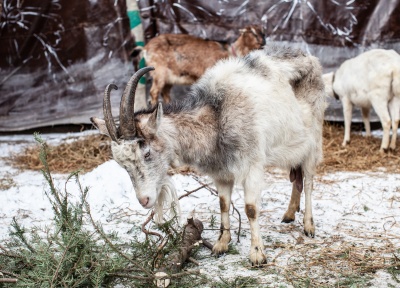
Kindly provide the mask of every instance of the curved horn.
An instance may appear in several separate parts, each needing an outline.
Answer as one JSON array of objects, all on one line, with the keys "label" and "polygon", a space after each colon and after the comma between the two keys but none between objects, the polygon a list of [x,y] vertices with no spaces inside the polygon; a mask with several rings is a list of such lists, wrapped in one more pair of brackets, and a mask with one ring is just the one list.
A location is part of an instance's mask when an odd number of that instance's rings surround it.
[{"label": "curved horn", "polygon": [[141,77],[148,72],[154,70],[154,67],[146,67],[137,71],[131,78],[127,84],[122,97],[120,107],[120,129],[122,136],[126,139],[131,139],[135,137],[136,131],[134,120],[134,107],[136,87]]},{"label": "curved horn", "polygon": [[112,140],[118,143],[117,130],[116,125],[113,118],[111,110],[111,103],[110,98],[111,90],[113,89],[118,90],[118,87],[114,84],[108,84],[105,90],[103,104],[103,112],[107,129]]}]

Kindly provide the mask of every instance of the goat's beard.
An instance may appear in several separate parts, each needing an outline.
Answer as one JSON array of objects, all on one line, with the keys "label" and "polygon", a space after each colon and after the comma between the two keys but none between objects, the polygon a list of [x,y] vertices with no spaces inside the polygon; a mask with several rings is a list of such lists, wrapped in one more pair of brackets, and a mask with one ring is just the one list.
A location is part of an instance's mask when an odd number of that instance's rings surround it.
[{"label": "goat's beard", "polygon": [[175,218],[176,218],[176,223],[180,223],[181,210],[180,207],[179,200],[177,196],[176,189],[172,182],[168,178],[162,186],[154,207],[155,214],[154,221],[158,224],[162,224]]}]

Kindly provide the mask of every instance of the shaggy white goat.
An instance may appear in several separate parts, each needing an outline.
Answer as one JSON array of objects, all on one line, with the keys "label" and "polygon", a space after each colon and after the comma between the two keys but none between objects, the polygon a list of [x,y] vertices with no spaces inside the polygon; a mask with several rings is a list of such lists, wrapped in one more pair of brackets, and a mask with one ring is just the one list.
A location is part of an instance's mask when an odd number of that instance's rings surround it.
[{"label": "shaggy white goat", "polygon": [[205,73],[192,87],[190,93],[182,102],[169,104],[134,113],[134,91],[139,78],[154,68],[148,67],[138,71],[128,83],[121,100],[120,125],[118,129],[112,117],[110,107],[110,90],[116,86],[111,83],[106,90],[104,100],[104,120],[92,117],[92,122],[105,134],[112,138],[112,151],[114,159],[127,171],[132,180],[138,200],[146,208],[151,208],[159,202],[169,177],[167,173],[168,167],[177,162],[195,167],[201,172],[208,175],[213,179],[218,191],[221,211],[221,234],[213,248],[215,254],[226,253],[231,236],[229,216],[232,189],[235,183],[244,186],[245,211],[250,223],[251,237],[250,260],[255,266],[264,263],[266,259],[258,222],[263,184],[264,166],[276,166],[290,171],[290,179],[293,183],[290,203],[282,222],[292,222],[299,207],[304,175],[305,204],[304,227],[305,234],[314,237],[315,227],[312,216],[311,197],[316,166],[322,159],[322,128],[324,112],[326,106],[324,89],[319,61],[315,57],[305,55],[301,51],[268,47],[262,51],[255,51],[242,58],[233,58],[219,62]]},{"label": "shaggy white goat", "polygon": [[373,107],[381,122],[383,129],[383,137],[380,151],[387,151],[389,146],[390,129],[392,126],[392,136],[390,144],[390,148],[394,150],[396,146],[396,139],[400,116],[400,55],[392,50],[374,49],[361,54],[356,57],[343,62],[337,71],[323,75],[326,91],[329,96],[342,100],[345,127],[344,140],[342,144],[344,146],[350,143],[350,133],[353,105],[361,107],[363,120],[367,136],[371,135],[369,116],[371,107]]}]

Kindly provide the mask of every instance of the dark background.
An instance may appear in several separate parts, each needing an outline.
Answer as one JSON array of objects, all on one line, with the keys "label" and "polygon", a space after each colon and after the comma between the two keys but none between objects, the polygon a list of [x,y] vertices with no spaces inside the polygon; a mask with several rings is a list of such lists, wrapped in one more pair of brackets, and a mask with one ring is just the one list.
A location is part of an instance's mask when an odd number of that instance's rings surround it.
[{"label": "dark background", "polygon": [[[17,131],[37,127],[67,124],[89,123],[89,117],[102,114],[102,102],[104,87],[111,82],[122,88],[134,71],[128,54],[135,45],[130,32],[125,0],[93,0],[89,1],[65,0],[0,0],[3,4],[0,25],[0,131]],[[400,53],[400,0],[296,0],[290,1],[270,0],[262,1],[250,0],[200,1],[196,0],[162,1],[138,0],[146,41],[157,35],[165,33],[187,33],[214,40],[232,42],[237,38],[239,29],[250,24],[259,24],[264,28],[267,44],[286,45],[300,48],[320,58],[325,72],[333,71],[345,60],[373,48],[394,49]],[[341,105],[333,101],[325,117],[329,120],[341,120]],[[115,104],[119,101],[118,97],[112,97]]]}]

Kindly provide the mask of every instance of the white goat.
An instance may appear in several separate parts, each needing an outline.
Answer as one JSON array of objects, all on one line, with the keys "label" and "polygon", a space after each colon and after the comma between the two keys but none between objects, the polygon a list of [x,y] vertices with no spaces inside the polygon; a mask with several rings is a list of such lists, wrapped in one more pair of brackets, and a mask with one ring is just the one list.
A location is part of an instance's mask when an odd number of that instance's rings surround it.
[{"label": "white goat", "polygon": [[393,50],[373,49],[357,56],[342,63],[338,70],[334,73],[323,74],[327,95],[341,100],[343,107],[345,129],[344,138],[342,145],[345,146],[350,143],[350,133],[353,105],[361,107],[363,120],[367,136],[371,135],[369,116],[371,107],[373,107],[381,122],[383,129],[383,136],[380,151],[387,151],[389,147],[390,128],[392,127],[392,136],[390,144],[390,148],[394,150],[396,146],[396,139],[400,116],[400,55]]},{"label": "white goat", "polygon": [[112,118],[110,107],[110,90],[116,86],[111,83],[106,89],[104,101],[104,120],[95,117],[91,119],[101,133],[111,136],[113,157],[130,174],[139,202],[147,209],[157,204],[164,183],[168,183],[167,168],[177,162],[193,166],[213,179],[218,191],[221,211],[221,234],[213,248],[215,255],[226,252],[231,238],[229,216],[232,189],[235,183],[244,185],[245,211],[250,222],[251,232],[250,261],[257,266],[267,261],[258,223],[265,166],[276,166],[290,171],[290,179],[293,183],[290,203],[282,222],[292,222],[299,207],[304,175],[305,204],[304,229],[306,235],[314,237],[315,229],[312,214],[311,197],[316,166],[322,159],[322,125],[326,104],[320,65],[316,57],[307,56],[300,51],[283,48],[268,48],[252,52],[244,58],[233,58],[219,62],[205,73],[199,81],[193,85],[189,94],[182,103],[161,104],[150,110],[133,113],[134,93],[136,84],[140,77],[154,68],[148,67],[138,71],[130,80],[121,99],[120,124],[118,130]]}]

